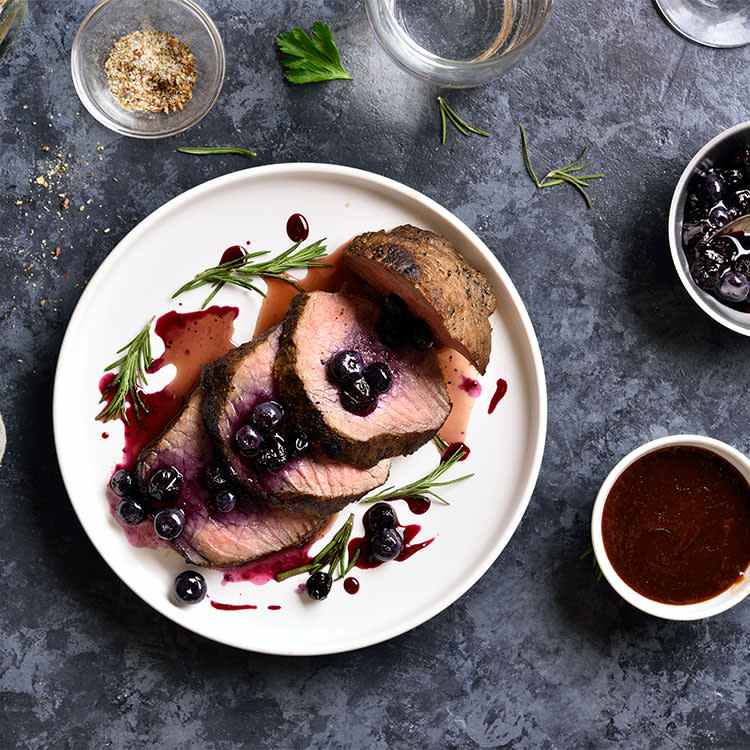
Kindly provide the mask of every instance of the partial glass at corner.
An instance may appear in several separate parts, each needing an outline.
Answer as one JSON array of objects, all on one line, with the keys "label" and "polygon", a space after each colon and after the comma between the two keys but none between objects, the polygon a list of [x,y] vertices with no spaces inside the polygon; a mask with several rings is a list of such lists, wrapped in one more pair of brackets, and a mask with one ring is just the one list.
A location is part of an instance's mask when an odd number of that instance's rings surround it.
[{"label": "partial glass at corner", "polygon": [[669,24],[683,36],[702,45],[721,48],[745,46],[750,43],[750,0],[654,0],[655,4]]},{"label": "partial glass at corner", "polygon": [[481,85],[499,75],[520,59],[532,46],[549,16],[554,0],[366,0],[366,7],[373,30],[382,47],[397,64],[411,74],[440,86],[463,87]]}]

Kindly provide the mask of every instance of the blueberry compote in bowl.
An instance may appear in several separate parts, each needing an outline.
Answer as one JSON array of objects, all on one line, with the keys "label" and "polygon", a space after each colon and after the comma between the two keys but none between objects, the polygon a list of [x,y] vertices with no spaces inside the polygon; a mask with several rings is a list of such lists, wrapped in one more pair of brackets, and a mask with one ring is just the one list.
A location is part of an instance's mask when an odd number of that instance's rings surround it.
[{"label": "blueberry compote in bowl", "polygon": [[672,257],[680,279],[693,300],[714,320],[743,335],[750,335],[750,236],[741,232],[711,240],[713,234],[734,219],[750,213],[750,122],[745,122],[726,130],[707,143],[694,157],[683,172],[673,195],[669,218],[669,239]]}]

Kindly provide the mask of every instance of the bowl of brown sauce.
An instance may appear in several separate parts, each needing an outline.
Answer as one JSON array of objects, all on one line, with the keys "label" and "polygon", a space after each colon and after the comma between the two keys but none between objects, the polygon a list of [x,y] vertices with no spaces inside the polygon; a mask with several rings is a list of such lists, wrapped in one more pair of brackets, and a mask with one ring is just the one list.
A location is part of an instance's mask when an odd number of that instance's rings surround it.
[{"label": "bowl of brown sauce", "polygon": [[617,464],[603,483],[595,502],[592,519],[592,542],[597,561],[605,578],[626,601],[649,614],[672,620],[695,620],[718,614],[742,600],[750,591],[750,460],[737,450],[720,441],[696,435],[678,435],[651,441],[634,450]]}]

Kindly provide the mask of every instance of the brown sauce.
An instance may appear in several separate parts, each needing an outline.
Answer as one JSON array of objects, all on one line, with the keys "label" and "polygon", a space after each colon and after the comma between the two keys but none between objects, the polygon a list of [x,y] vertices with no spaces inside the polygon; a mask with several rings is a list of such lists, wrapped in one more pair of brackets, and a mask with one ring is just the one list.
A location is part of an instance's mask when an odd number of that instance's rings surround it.
[{"label": "brown sauce", "polygon": [[741,581],[750,561],[750,486],[740,472],[725,459],[706,449],[683,446],[659,449],[638,459],[625,470],[613,485],[605,503],[602,520],[603,543],[608,557],[617,573],[629,586],[650,599],[669,604],[688,604],[708,600]]}]

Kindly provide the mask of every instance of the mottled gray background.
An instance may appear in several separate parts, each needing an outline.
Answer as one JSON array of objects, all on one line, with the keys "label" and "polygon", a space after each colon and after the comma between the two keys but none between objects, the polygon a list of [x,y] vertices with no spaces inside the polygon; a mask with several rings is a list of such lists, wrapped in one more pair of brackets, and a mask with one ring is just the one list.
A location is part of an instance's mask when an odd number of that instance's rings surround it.
[{"label": "mottled gray background", "polygon": [[[69,72],[71,41],[89,2],[34,0],[22,32],[0,66],[0,255],[0,411],[7,427],[8,447],[1,467],[0,748],[407,748],[749,748],[747,605],[694,625],[658,621],[628,606],[577,557],[587,548],[590,511],[598,486],[615,461],[641,441],[670,433],[703,432],[749,452],[748,341],[719,327],[693,306],[677,279],[667,252],[665,222],[672,188],[692,153],[721,129],[747,118],[749,50],[712,51],[682,40],[665,25],[649,1],[559,0],[540,45],[518,68],[485,88],[448,93],[454,108],[493,137],[466,139],[453,130],[440,150],[435,88],[414,81],[391,65],[371,38],[361,1],[305,0],[295,3],[204,0],[224,36],[228,55],[228,76],[216,108],[188,135],[153,143],[120,138],[94,122],[76,99]],[[501,557],[472,591],[432,621],[388,643],[334,657],[285,659],[231,650],[184,631],[147,607],[105,566],[81,530],[61,484],[54,454],[50,417],[53,371],[64,328],[87,279],[134,223],[188,187],[249,164],[239,157],[189,158],[174,152],[179,144],[240,144],[258,149],[257,164],[291,161],[333,162],[373,170],[417,188],[454,211],[492,247],[520,290],[539,336],[548,379],[550,420],[546,451],[537,489],[522,524]],[[295,24],[309,27],[316,18],[330,23],[355,81],[294,88],[284,83],[271,37]],[[563,164],[585,144],[607,177],[592,189],[592,210],[568,187],[536,192],[523,169],[517,123],[527,125],[537,166]],[[71,210],[57,213],[63,192],[71,198]]]}]

